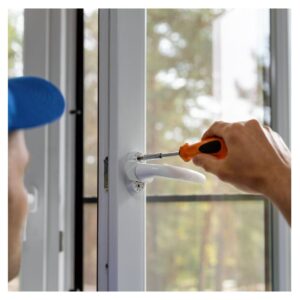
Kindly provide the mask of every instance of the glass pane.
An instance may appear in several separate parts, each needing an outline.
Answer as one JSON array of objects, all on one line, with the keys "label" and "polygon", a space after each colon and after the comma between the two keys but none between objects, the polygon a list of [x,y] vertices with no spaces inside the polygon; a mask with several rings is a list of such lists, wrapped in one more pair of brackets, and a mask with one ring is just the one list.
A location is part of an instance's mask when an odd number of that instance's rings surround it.
[{"label": "glass pane", "polygon": [[98,44],[98,10],[84,10],[84,86],[84,192],[85,196],[93,196],[97,195],[97,130],[98,126],[97,122],[98,110],[97,84]]},{"label": "glass pane", "polygon": [[[195,142],[199,140],[203,132],[216,120],[237,121],[255,118],[261,122],[268,121],[269,110],[266,106],[268,95],[269,37],[269,10],[208,10],[204,9],[196,10],[158,10],[148,10],[147,19],[147,153],[176,151],[184,142]],[[205,184],[199,185],[183,182],[159,179],[147,185],[147,194],[184,194],[233,193],[238,191],[231,186],[220,182],[214,175],[206,174],[207,180]],[[200,171],[192,162],[185,163],[178,157],[164,158],[164,163],[186,167]]]},{"label": "glass pane", "polygon": [[97,281],[97,204],[84,204],[84,291],[96,291]]},{"label": "glass pane", "polygon": [[[23,76],[23,46],[24,24],[24,10],[13,10],[8,10],[8,73],[9,77]],[[9,282],[8,287],[8,291],[19,291],[19,277],[18,277]]]},{"label": "glass pane", "polygon": [[264,221],[264,202],[259,200],[243,201],[218,201],[155,203],[148,203],[147,208],[147,290],[156,291],[167,291],[180,290],[184,291],[207,290],[219,291],[226,290],[260,291],[266,289],[265,278],[265,252]]},{"label": "glass pane", "polygon": [[[91,196],[93,197],[97,196],[97,136],[98,126],[97,122],[98,114],[97,76],[98,62],[98,9],[84,10],[84,97],[84,193],[85,197]],[[85,204],[84,205],[84,290],[89,291],[96,291],[97,282],[97,204]]]},{"label": "glass pane", "polygon": [[[255,118],[262,123],[270,123],[269,92],[269,65],[270,61],[269,40],[269,10],[217,10],[213,9],[185,10],[158,10],[148,10],[147,17],[147,153],[176,151],[183,144],[197,142],[205,130],[216,120],[233,122]],[[265,243],[265,218],[263,201],[214,202],[147,203],[147,290],[262,290],[269,289],[269,270],[268,244]],[[191,162],[185,163],[178,156],[155,162],[187,167],[205,173],[207,180],[203,185],[164,179],[157,179],[147,186],[147,195],[194,195],[239,194],[244,193],[222,182],[212,175],[195,166]]]}]

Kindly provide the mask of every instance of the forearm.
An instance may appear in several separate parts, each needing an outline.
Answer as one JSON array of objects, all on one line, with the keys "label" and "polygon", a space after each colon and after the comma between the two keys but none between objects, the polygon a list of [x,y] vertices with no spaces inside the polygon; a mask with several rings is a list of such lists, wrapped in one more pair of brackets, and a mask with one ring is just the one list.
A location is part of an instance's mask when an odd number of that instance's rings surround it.
[{"label": "forearm", "polygon": [[291,167],[284,165],[278,166],[269,170],[268,179],[265,190],[263,190],[263,194],[276,205],[283,215],[289,224],[291,226]]},{"label": "forearm", "polygon": [[291,224],[291,156],[288,148],[280,136],[270,128],[262,125],[256,120],[250,120],[246,122],[232,123],[216,122],[205,132],[202,138],[206,138],[216,136],[223,138],[228,150],[227,156],[223,159],[219,160],[208,155],[200,154],[194,158],[194,163],[207,171],[217,175],[220,179],[230,183],[241,189],[262,194],[272,201],[279,209],[289,224]]}]

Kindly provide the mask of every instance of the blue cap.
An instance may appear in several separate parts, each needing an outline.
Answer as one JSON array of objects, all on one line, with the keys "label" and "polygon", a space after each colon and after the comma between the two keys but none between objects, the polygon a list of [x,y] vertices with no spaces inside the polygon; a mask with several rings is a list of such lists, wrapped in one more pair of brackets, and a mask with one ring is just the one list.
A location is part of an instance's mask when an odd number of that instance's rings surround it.
[{"label": "blue cap", "polygon": [[35,77],[19,77],[8,80],[8,130],[11,131],[21,129],[25,129],[43,125],[54,121],[60,117],[64,111],[65,107],[65,103],[64,98],[61,93],[53,84],[46,80]]}]

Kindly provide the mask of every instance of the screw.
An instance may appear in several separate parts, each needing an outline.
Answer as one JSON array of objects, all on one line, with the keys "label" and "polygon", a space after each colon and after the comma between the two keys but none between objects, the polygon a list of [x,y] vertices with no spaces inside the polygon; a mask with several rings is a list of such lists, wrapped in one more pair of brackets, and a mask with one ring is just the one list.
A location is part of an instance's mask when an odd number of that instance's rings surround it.
[{"label": "screw", "polygon": [[144,186],[144,184],[145,183],[141,182],[136,181],[134,185],[135,187],[136,192],[138,192],[142,190],[143,190]]}]

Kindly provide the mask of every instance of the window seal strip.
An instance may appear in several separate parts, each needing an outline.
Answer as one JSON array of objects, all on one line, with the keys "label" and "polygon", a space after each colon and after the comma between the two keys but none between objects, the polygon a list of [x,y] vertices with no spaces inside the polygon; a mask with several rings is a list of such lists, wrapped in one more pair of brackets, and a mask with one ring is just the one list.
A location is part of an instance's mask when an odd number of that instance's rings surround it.
[{"label": "window seal strip", "polygon": [[75,214],[74,223],[75,221],[74,239],[74,291],[83,291],[83,212],[84,214],[83,205],[83,184],[84,180],[83,163],[83,156],[84,152],[83,147],[84,138],[83,135],[84,97],[84,74],[83,76],[84,68],[84,14],[83,9],[77,9],[76,32],[76,106],[76,111],[81,113],[76,114],[75,130],[76,134],[75,141]]}]

